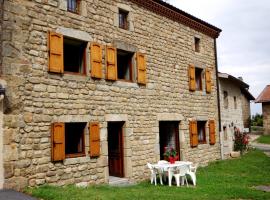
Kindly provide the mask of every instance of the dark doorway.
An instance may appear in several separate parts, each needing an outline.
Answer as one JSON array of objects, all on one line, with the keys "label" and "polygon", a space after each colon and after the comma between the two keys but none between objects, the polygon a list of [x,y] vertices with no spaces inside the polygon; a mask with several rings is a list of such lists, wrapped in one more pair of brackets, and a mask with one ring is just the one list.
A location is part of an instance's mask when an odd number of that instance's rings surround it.
[{"label": "dark doorway", "polygon": [[109,122],[108,125],[108,144],[109,164],[109,175],[112,176],[120,177],[124,177],[123,155],[123,128],[124,122]]},{"label": "dark doorway", "polygon": [[171,147],[175,149],[178,153],[179,159],[180,161],[180,154],[179,135],[179,122],[173,121],[164,121],[160,122],[159,123],[159,128],[160,146],[160,159],[163,160],[165,159],[164,154],[164,148],[167,147]]}]

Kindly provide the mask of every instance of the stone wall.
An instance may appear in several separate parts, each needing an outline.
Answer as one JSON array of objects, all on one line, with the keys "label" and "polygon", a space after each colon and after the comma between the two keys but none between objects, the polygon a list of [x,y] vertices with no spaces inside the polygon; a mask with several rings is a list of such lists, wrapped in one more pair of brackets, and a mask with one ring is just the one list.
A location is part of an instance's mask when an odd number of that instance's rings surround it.
[{"label": "stone wall", "polygon": [[264,134],[269,135],[270,135],[270,103],[262,103],[263,118]]},{"label": "stone wall", "polygon": [[[159,120],[169,121],[174,120],[180,121],[180,142],[181,154],[183,159],[203,164],[220,158],[220,150],[218,128],[218,121],[214,43],[214,39],[197,31],[140,7],[126,0],[83,0],[85,8],[83,16],[68,12],[62,6],[62,1],[53,0],[47,1],[6,0],[4,8],[5,18],[3,25],[5,35],[3,46],[3,71],[7,85],[7,97],[5,102],[4,129],[4,148],[5,188],[11,188],[20,189],[28,185],[35,186],[47,183],[60,185],[84,182],[95,184],[108,182],[108,156],[107,125],[110,120],[125,120],[124,141],[124,155],[125,175],[132,181],[148,180],[149,172],[146,167],[146,162],[155,163],[159,158]],[[61,31],[67,34],[78,33],[76,37],[88,38],[89,42],[97,42],[103,45],[115,44],[117,41],[134,46],[147,56],[147,85],[143,86],[133,83],[92,79],[89,75],[90,67],[87,63],[87,76],[82,76],[66,74],[62,75],[48,73],[47,31]],[[56,122],[88,122],[99,121],[101,126],[101,157],[93,159],[87,156],[76,158],[68,158],[61,162],[51,162],[51,123]],[[191,119],[203,120],[216,119],[216,145],[209,145],[209,135],[207,130],[207,144],[203,144],[196,148],[190,148],[189,123]],[[192,64],[204,68],[210,68],[212,76],[212,93],[208,94],[204,91],[189,92],[188,64]],[[115,24],[115,12],[118,7],[127,7],[131,11],[133,28],[129,31],[118,28]],[[194,53],[194,36],[201,38],[201,53]],[[103,50],[103,71],[105,74],[105,59]],[[86,153],[89,144],[86,138]],[[87,130],[84,137],[89,138]]]},{"label": "stone wall", "polygon": [[2,30],[3,16],[3,2],[5,1],[1,0],[0,1],[0,34],[1,32],[0,37],[0,75],[2,72]]},{"label": "stone wall", "polygon": [[[224,144],[224,153],[225,157],[229,155],[229,154],[233,149],[233,147],[234,127],[238,127],[242,132],[244,128],[243,122],[242,107],[242,94],[240,88],[230,81],[226,79],[219,79],[220,87],[220,96],[221,118],[221,125]],[[228,91],[228,108],[225,108],[224,101],[224,91]],[[237,101],[237,106],[235,109],[234,101],[234,97],[236,97]]]}]

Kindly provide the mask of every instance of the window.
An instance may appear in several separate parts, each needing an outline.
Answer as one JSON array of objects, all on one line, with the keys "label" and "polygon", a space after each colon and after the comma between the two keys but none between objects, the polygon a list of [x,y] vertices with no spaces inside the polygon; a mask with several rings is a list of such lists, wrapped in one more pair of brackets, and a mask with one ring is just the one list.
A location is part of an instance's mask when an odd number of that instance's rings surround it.
[{"label": "window", "polygon": [[82,41],[68,38],[64,38],[64,71],[67,72],[82,74],[86,74],[86,66],[85,55],[87,43]]},{"label": "window", "polygon": [[120,79],[128,81],[133,81],[132,72],[133,71],[132,62],[134,54],[135,53],[125,51],[123,50],[117,50],[117,75],[118,79]]},{"label": "window", "polygon": [[120,9],[119,10],[119,28],[121,28],[127,30],[128,30],[128,13],[129,15],[128,11],[127,11]]},{"label": "window", "polygon": [[200,52],[200,38],[195,37],[194,39],[195,45],[195,52]]},{"label": "window", "polygon": [[66,157],[74,157],[74,155],[79,155],[84,154],[84,132],[86,125],[86,123],[65,123],[65,151]]},{"label": "window", "polygon": [[81,0],[67,0],[67,10],[74,13],[79,13],[80,1]]},{"label": "window", "polygon": [[195,74],[196,86],[196,90],[202,90],[202,74],[203,70],[199,68],[195,68]]},{"label": "window", "polygon": [[228,92],[226,91],[224,91],[223,94],[224,108],[227,109],[228,109],[228,103],[229,105],[228,98]]},{"label": "window", "polygon": [[237,99],[235,95],[234,98],[234,109],[237,109]]},{"label": "window", "polygon": [[228,140],[228,135],[227,126],[224,125],[223,127],[224,139],[224,140]]},{"label": "window", "polygon": [[206,143],[206,133],[205,128],[206,122],[204,121],[198,121],[197,123],[198,137],[198,141],[201,145],[202,144]]}]

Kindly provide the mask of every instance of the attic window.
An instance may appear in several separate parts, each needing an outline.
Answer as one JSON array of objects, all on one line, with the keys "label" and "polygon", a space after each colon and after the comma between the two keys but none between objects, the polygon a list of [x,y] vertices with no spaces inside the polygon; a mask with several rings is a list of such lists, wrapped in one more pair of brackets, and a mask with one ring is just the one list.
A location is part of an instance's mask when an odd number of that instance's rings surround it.
[{"label": "attic window", "polygon": [[119,28],[121,28],[127,30],[128,30],[128,16],[129,12],[122,9],[119,9]]},{"label": "attic window", "polygon": [[200,38],[195,37],[194,39],[195,43],[195,52],[200,52]]},{"label": "attic window", "polygon": [[224,91],[223,94],[224,108],[227,109],[228,109],[228,103],[229,105],[228,98],[228,92],[226,91]]},{"label": "attic window", "polygon": [[79,13],[80,1],[81,0],[67,0],[67,10],[70,12],[77,13],[78,14]]}]

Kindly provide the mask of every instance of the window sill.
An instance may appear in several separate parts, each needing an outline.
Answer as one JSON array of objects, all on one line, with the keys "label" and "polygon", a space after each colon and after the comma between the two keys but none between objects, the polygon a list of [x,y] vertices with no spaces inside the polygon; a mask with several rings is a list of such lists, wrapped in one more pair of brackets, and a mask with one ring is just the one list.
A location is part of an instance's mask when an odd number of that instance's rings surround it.
[{"label": "window sill", "polygon": [[65,74],[73,75],[86,77],[87,76],[86,73],[82,73],[72,72],[64,71],[64,75]]},{"label": "window sill", "polygon": [[207,144],[207,142],[205,141],[203,142],[199,142],[199,144]]},{"label": "window sill", "polygon": [[118,80],[114,82],[113,85],[114,86],[116,86],[126,88],[139,88],[139,85],[137,83],[133,82]]},{"label": "window sill", "polygon": [[68,158],[72,158],[83,157],[87,155],[84,153],[76,153],[74,154],[66,154],[66,156],[64,157]]}]

